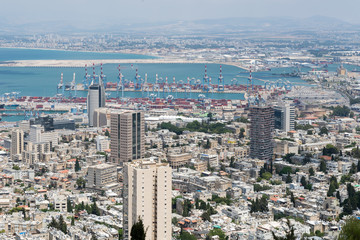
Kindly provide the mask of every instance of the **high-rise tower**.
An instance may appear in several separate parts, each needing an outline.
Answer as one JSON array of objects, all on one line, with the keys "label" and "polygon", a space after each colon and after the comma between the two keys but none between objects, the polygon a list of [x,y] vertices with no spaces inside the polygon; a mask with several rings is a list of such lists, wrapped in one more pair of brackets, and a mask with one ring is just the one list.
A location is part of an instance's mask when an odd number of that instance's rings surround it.
[{"label": "high-rise tower", "polygon": [[272,107],[266,106],[251,106],[250,109],[250,114],[249,116],[251,121],[250,130],[250,157],[270,161],[273,156],[273,145],[272,138],[274,127],[274,111]]},{"label": "high-rise tower", "polygon": [[279,104],[279,105],[274,107],[275,124],[275,128],[287,132],[295,129],[295,108],[288,103],[284,103],[283,104]]},{"label": "high-rise tower", "polygon": [[99,79],[99,83],[94,83],[94,80],[89,87],[88,91],[87,102],[87,108],[88,114],[89,126],[93,127],[93,120],[94,110],[101,107],[104,107],[105,105],[106,98],[105,93],[105,89],[102,81],[100,77]]},{"label": "high-rise tower", "polygon": [[121,165],[125,162],[131,161],[136,159],[140,159],[144,157],[145,147],[145,126],[144,113],[139,111],[115,111],[111,113],[110,129],[111,128],[110,134],[111,162]]},{"label": "high-rise tower", "polygon": [[22,159],[22,155],[21,155],[24,150],[24,132],[20,129],[16,129],[11,132],[11,149],[10,154],[11,152],[11,158],[13,161],[20,160]]},{"label": "high-rise tower", "polygon": [[124,240],[131,240],[130,234],[132,226],[141,218],[145,229],[147,229],[146,236],[146,240],[171,240],[172,238],[171,216],[172,178],[171,169],[167,163],[158,163],[150,161],[140,160],[139,160],[124,164],[124,183],[123,194],[124,204],[123,208],[124,214],[123,220],[124,224]]}]

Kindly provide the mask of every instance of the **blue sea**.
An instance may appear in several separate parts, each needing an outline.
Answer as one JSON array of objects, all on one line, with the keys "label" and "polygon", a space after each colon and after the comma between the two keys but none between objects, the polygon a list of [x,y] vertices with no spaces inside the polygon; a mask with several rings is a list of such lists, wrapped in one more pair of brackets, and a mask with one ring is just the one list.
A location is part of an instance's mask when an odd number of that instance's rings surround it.
[{"label": "blue sea", "polygon": [[[55,96],[57,93],[57,85],[60,81],[61,72],[63,74],[65,83],[71,82],[75,72],[76,76],[76,83],[82,83],[85,73],[84,68],[57,68],[35,67],[1,67],[0,63],[0,96],[5,93],[12,92],[20,92],[20,96]],[[43,60],[48,59],[67,60],[116,59],[147,59],[152,57],[144,55],[113,53],[89,52],[64,51],[56,50],[23,49],[0,48],[0,61],[25,60]],[[185,83],[187,78],[203,79],[205,64],[133,64],[129,63],[121,65],[121,70],[125,79],[134,80],[136,68],[143,79],[147,73],[149,83],[154,83],[156,74],[163,79],[167,78],[170,84],[175,76],[176,82],[182,79]],[[294,68],[277,68],[270,71],[258,72],[253,73],[254,84],[259,85],[264,85],[264,82],[256,79],[261,79],[269,81],[276,81],[280,79],[291,82],[294,85],[299,84],[306,85],[306,82],[297,77],[282,77],[280,73],[289,73],[295,70]],[[239,68],[233,66],[223,65],[223,75],[225,84],[246,84],[249,73]],[[104,74],[106,74],[108,82],[118,82],[118,64],[104,64]],[[205,93],[206,97],[217,99],[244,99],[243,94],[221,93]],[[217,64],[207,64],[208,70],[208,74],[212,79],[212,83],[217,84],[220,66]],[[141,97],[144,95],[140,92],[124,92],[124,97]],[[182,98],[186,97],[184,93],[173,93],[174,97]],[[77,96],[86,96],[86,92],[77,91]],[[329,69],[335,71],[338,65],[330,65]],[[197,98],[200,93],[192,93],[191,98]],[[354,66],[344,66],[350,70],[354,70]],[[100,68],[96,67],[96,74],[100,74]],[[116,97],[116,93],[112,92],[110,97]],[[92,70],[90,67],[87,72],[92,75]],[[302,71],[309,71],[309,68],[303,68]],[[69,92],[65,91],[65,95],[69,95]]]},{"label": "blue sea", "polygon": [[53,50],[39,49],[12,48],[0,48],[0,61],[30,60],[82,60],[105,59],[149,59],[156,58],[150,56],[133,54],[119,53],[90,52],[74,51]]}]

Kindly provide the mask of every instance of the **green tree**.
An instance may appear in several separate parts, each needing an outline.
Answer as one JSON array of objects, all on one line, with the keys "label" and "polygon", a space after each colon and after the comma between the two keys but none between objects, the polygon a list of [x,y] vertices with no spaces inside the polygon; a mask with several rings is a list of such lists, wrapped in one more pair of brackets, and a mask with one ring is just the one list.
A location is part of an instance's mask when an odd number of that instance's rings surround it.
[{"label": "green tree", "polygon": [[311,167],[310,166],[309,171],[310,176],[314,176],[315,172],[313,168]]},{"label": "green tree", "polygon": [[190,214],[191,205],[191,201],[187,199],[185,199],[183,205],[184,203],[183,208],[183,214],[181,214],[185,217],[188,217]]},{"label": "green tree", "polygon": [[15,170],[20,170],[20,167],[17,165],[13,165],[12,169],[13,168]]},{"label": "green tree", "polygon": [[75,218],[73,217],[71,217],[71,226],[74,226],[75,224]]},{"label": "green tree", "polygon": [[334,145],[330,144],[327,144],[326,147],[323,148],[323,155],[330,156],[333,154],[338,154],[339,152],[338,147],[337,149]]},{"label": "green tree", "polygon": [[142,219],[139,217],[137,222],[132,226],[130,234],[131,238],[131,240],[145,240],[146,238],[146,230],[144,229],[144,225]]},{"label": "green tree", "polygon": [[338,240],[355,240],[359,239],[360,233],[360,220],[359,220],[354,217],[351,217],[347,219],[344,226],[343,226],[338,238]]},{"label": "green tree", "polygon": [[63,216],[61,214],[59,218],[59,222],[58,224],[59,228],[58,229],[64,233],[66,234],[67,232],[67,225],[65,221],[64,220]]},{"label": "green tree", "polygon": [[100,210],[97,205],[96,202],[95,200],[91,206],[91,214],[93,214],[99,216],[100,216]]},{"label": "green tree", "polygon": [[290,174],[289,172],[286,178],[286,183],[292,183],[292,176],[291,178]]},{"label": "green tree", "polygon": [[209,211],[204,211],[202,215],[201,214],[201,218],[205,221],[211,222],[211,219]]},{"label": "green tree", "polygon": [[209,232],[208,236],[211,240],[211,237],[216,236],[218,236],[220,240],[226,240],[226,236],[224,232],[220,229],[213,229]]},{"label": "green tree", "polygon": [[320,135],[324,135],[324,134],[328,135],[328,129],[324,126],[320,128]]},{"label": "green tree", "polygon": [[76,158],[75,167],[75,172],[77,172],[81,170],[80,164],[78,158]]},{"label": "green tree", "polygon": [[319,170],[325,173],[326,173],[327,168],[325,160],[321,160],[319,167]]},{"label": "green tree", "polygon": [[302,186],[304,186],[304,188],[307,184],[306,178],[303,176],[302,175],[301,181],[300,181]]},{"label": "green tree", "polygon": [[272,232],[272,233],[274,240],[296,240],[296,237],[294,231],[295,231],[293,227],[290,223],[290,221],[288,218],[287,223],[288,230],[285,231],[285,237],[280,237],[276,236],[274,232]]},{"label": "green tree", "polygon": [[296,204],[296,200],[292,191],[290,194],[291,203],[292,201],[294,208]]},{"label": "green tree", "polygon": [[50,223],[49,222],[48,227],[58,228],[58,226],[59,226],[57,221],[56,221],[54,217],[52,217],[52,219]]},{"label": "green tree", "polygon": [[193,235],[186,231],[181,231],[179,238],[181,240],[197,240],[197,238]]},{"label": "green tree", "polygon": [[245,129],[243,128],[240,129],[239,138],[244,138],[245,136]]},{"label": "green tree", "polygon": [[354,164],[356,163],[352,163],[351,170],[350,168],[349,174],[353,174],[357,173],[357,166]]},{"label": "green tree", "polygon": [[123,229],[118,229],[118,237],[119,235],[118,240],[122,240],[123,238]]},{"label": "green tree", "polygon": [[84,178],[82,177],[78,178],[76,181],[76,185],[77,185],[79,189],[81,189],[85,188],[86,182]]},{"label": "green tree", "polygon": [[261,174],[261,177],[266,180],[270,180],[270,179],[272,176],[273,175],[269,172],[264,172],[266,173]]},{"label": "green tree", "polygon": [[330,183],[329,189],[327,193],[327,196],[330,196],[328,197],[332,196],[333,196],[333,195],[336,190],[335,186],[333,185],[335,184]]},{"label": "green tree", "polygon": [[110,137],[110,133],[108,129],[106,129],[105,134],[105,136]]},{"label": "green tree", "polygon": [[72,204],[69,198],[67,200],[67,212],[71,213],[73,211]]},{"label": "green tree", "polygon": [[350,108],[344,105],[344,106],[341,107],[341,106],[332,107],[333,112],[332,113],[333,117],[334,116],[346,117],[349,116],[350,112]]}]

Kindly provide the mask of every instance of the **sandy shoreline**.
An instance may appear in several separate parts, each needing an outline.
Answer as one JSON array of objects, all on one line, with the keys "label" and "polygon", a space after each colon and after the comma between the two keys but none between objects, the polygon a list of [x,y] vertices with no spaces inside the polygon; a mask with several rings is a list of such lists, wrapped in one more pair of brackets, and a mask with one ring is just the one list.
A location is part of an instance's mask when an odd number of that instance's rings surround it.
[{"label": "sandy shoreline", "polygon": [[240,63],[234,62],[228,62],[224,63],[220,62],[198,61],[194,60],[192,61],[177,59],[100,59],[96,60],[26,60],[6,61],[1,63],[0,67],[84,67],[85,65],[90,66],[94,63],[95,65],[104,64],[128,64],[130,63],[135,64],[139,63],[144,64],[148,63],[165,64],[215,64],[231,65],[239,68],[247,70],[240,65]]}]

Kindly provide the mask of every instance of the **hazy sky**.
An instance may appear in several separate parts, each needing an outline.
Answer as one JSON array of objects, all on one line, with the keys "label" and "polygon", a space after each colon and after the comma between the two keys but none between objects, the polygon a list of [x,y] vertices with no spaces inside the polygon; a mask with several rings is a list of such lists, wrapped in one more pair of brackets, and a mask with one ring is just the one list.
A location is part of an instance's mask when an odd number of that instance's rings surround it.
[{"label": "hazy sky", "polygon": [[5,21],[9,23],[17,24],[52,21],[71,21],[77,25],[85,23],[92,24],[96,23],[120,21],[126,23],[154,21],[181,20],[208,19],[214,18],[237,17],[257,17],[280,16],[305,17],[317,15],[334,17],[354,23],[360,24],[360,14],[358,14],[360,7],[360,1],[356,0],[243,0],[126,0],[56,0],[1,0],[0,11],[0,22]]}]

